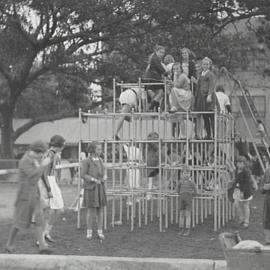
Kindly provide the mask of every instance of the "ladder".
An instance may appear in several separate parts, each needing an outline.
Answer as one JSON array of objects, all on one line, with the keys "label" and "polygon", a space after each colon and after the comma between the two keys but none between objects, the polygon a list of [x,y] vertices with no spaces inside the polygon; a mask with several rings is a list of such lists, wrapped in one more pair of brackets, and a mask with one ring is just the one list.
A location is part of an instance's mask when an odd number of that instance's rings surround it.
[{"label": "ladder", "polygon": [[[237,85],[241,92],[248,107],[250,113],[257,127],[257,119],[260,119],[260,116],[248,89],[243,86],[242,85],[240,81],[231,73],[227,70],[225,68],[225,71],[228,77]],[[234,95],[236,99],[238,102],[239,110],[248,131],[249,135],[252,140],[252,143],[259,160],[261,166],[264,172],[266,168],[264,164],[262,161],[257,145],[256,145],[254,137],[251,131],[243,111],[239,98],[236,94],[236,91],[234,91]],[[263,138],[262,142],[267,154],[269,159],[270,159],[270,154],[267,143]],[[269,135],[265,127],[265,132],[267,140],[269,141]],[[232,88],[235,89],[235,87]]]}]

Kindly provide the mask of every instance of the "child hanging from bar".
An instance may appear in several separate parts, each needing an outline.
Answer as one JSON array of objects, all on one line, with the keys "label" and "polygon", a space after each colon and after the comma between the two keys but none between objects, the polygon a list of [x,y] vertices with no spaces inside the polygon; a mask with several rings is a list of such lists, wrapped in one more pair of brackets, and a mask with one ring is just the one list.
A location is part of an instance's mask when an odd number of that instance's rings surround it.
[{"label": "child hanging from bar", "polygon": [[[121,105],[121,113],[124,114],[131,113],[134,108],[134,111],[138,111],[140,97],[142,96],[143,101],[145,99],[145,95],[143,95],[144,90],[142,88],[138,87],[132,87],[134,88],[130,88],[126,89],[120,94],[119,101]],[[118,141],[119,137],[118,134],[123,126],[125,119],[127,122],[131,122],[131,116],[129,115],[123,115],[118,119],[115,135],[115,137]]]},{"label": "child hanging from bar", "polygon": [[180,196],[179,203],[179,211],[180,209],[179,218],[179,223],[180,231],[178,235],[186,236],[190,236],[191,224],[191,217],[192,201],[193,197],[197,194],[197,190],[196,186],[191,177],[191,173],[190,168],[187,164],[182,167],[182,172],[178,183],[177,192]]}]

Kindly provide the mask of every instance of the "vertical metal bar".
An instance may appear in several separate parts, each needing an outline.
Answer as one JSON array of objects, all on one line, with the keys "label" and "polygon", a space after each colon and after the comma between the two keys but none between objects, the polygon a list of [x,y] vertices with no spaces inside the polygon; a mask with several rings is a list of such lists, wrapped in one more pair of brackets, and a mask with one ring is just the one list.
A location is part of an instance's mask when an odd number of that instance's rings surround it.
[{"label": "vertical metal bar", "polygon": [[77,219],[77,227],[79,230],[80,226],[81,210],[80,202],[81,200],[81,157],[80,159],[81,153],[81,140],[82,134],[81,130],[82,118],[82,111],[80,107],[79,110],[79,134],[80,140],[79,138],[78,155],[79,162],[78,173],[78,187],[77,191],[78,197],[78,201],[77,206],[78,204]]}]

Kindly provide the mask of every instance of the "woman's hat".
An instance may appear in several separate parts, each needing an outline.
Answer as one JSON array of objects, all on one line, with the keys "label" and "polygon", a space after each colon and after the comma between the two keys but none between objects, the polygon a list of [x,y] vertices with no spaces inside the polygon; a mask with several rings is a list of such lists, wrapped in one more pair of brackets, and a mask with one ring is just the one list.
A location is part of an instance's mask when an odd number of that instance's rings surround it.
[{"label": "woman's hat", "polygon": [[45,153],[47,149],[47,146],[43,141],[39,140],[34,142],[29,146],[29,148],[30,150],[35,152],[38,153]]},{"label": "woman's hat", "polygon": [[65,139],[60,135],[55,135],[53,136],[52,136],[50,140],[49,145],[53,147],[58,147],[62,148],[63,147],[65,143]]}]

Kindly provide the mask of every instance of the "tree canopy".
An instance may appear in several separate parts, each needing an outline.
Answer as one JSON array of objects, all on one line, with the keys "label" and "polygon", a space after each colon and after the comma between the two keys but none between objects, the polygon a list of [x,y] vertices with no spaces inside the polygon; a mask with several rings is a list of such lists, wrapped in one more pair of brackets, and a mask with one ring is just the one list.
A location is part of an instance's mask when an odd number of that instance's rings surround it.
[{"label": "tree canopy", "polygon": [[[124,79],[130,80],[145,68],[145,62],[155,43],[163,42],[171,52],[177,52],[180,46],[188,46],[203,54],[217,48],[217,44],[221,45],[225,43],[220,34],[223,28],[230,23],[243,18],[249,18],[255,16],[269,16],[269,0],[241,0],[236,1],[214,0],[136,0],[132,1],[124,0],[12,0],[0,1],[0,68],[1,78],[0,101],[0,111],[2,122],[2,156],[11,158],[13,141],[34,124],[43,121],[74,115],[79,106],[87,106],[85,102],[89,83],[97,80],[103,85],[109,87],[114,76],[118,76]],[[13,117],[20,114],[33,116],[33,121],[17,130],[13,130],[12,121]],[[228,59],[226,52],[230,46],[227,45],[212,54]],[[33,105],[38,99],[42,100],[43,106],[37,107],[39,114],[33,115]]]}]

